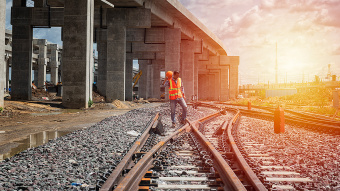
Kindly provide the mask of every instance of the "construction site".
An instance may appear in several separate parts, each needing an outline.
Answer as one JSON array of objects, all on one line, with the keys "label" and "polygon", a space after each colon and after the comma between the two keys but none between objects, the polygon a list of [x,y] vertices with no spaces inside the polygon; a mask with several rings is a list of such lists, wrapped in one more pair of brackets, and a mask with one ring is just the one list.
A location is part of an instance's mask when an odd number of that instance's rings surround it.
[{"label": "construction site", "polygon": [[[178,0],[28,0],[0,0],[0,190],[224,190],[340,190],[339,168],[340,114],[340,83],[336,72],[332,71],[329,63],[326,78],[315,75],[313,80],[308,81],[279,83],[277,77],[278,67],[276,54],[276,83],[262,83],[240,84],[240,56],[230,55],[222,40],[206,26]],[[61,44],[33,37],[35,29],[61,27]],[[10,19],[11,29],[6,28],[6,7],[10,3]]]}]

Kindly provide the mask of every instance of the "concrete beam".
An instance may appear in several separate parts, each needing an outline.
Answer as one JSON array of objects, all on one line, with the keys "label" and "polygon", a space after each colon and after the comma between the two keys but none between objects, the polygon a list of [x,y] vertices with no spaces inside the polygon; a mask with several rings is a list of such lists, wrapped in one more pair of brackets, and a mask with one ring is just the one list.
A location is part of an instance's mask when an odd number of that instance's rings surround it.
[{"label": "concrete beam", "polygon": [[154,52],[134,52],[133,54],[133,58],[143,60],[155,60],[156,58],[156,53]]},{"label": "concrete beam", "polygon": [[63,30],[63,68],[62,66],[63,74],[63,106],[69,108],[88,108],[88,102],[92,96],[91,70],[93,67],[93,20],[94,11],[93,9],[94,5],[92,0],[81,1],[73,0],[65,1],[64,25]]},{"label": "concrete beam", "polygon": [[209,59],[209,50],[205,48],[204,47],[201,54],[199,54],[199,56],[198,60],[201,61],[208,61]]},{"label": "concrete beam", "polygon": [[126,41],[129,42],[144,42],[145,32],[146,29],[142,28],[127,28],[126,37]]},{"label": "concrete beam", "polygon": [[4,97],[5,79],[6,73],[7,63],[6,65],[4,54],[5,56],[5,31],[6,13],[6,0],[0,0],[0,107],[4,107]]},{"label": "concrete beam", "polygon": [[62,27],[64,24],[64,8],[60,8],[50,7],[52,8],[44,7],[12,7],[11,22],[12,25],[21,25],[42,26],[47,26]]},{"label": "concrete beam", "polygon": [[148,0],[144,2],[146,8],[150,8],[153,15],[161,20],[165,23],[165,26],[171,26],[175,28],[181,28],[182,33],[190,39],[188,40],[200,39],[204,39],[204,46],[211,51],[223,55],[227,54],[224,48],[223,42],[219,39],[191,13],[178,1],[158,1]]},{"label": "concrete beam", "polygon": [[165,44],[146,44],[142,42],[136,42],[132,43],[132,52],[164,52],[165,50]]}]

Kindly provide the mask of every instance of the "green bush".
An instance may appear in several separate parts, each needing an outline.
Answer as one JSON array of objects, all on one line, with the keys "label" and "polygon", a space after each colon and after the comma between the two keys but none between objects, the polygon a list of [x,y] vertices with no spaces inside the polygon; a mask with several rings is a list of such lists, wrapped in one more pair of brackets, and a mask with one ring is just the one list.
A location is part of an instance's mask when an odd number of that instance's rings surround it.
[{"label": "green bush", "polygon": [[88,107],[91,107],[93,104],[93,102],[90,98],[88,102]]},{"label": "green bush", "polygon": [[2,107],[0,107],[0,112],[1,114],[4,110],[4,108]]}]

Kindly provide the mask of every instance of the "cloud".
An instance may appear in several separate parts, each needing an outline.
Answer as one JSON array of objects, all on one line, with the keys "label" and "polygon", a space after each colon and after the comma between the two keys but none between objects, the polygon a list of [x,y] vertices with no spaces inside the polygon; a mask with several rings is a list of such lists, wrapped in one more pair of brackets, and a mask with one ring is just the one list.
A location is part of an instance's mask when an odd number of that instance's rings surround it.
[{"label": "cloud", "polygon": [[335,46],[332,53],[334,55],[340,55],[340,45],[336,46]]},{"label": "cloud", "polygon": [[11,24],[10,23],[11,12],[12,0],[6,0],[6,22],[5,26],[7,30],[8,29],[11,30],[12,28]]},{"label": "cloud", "polygon": [[49,42],[55,44],[62,45],[61,36],[61,28],[59,27],[53,27],[51,28],[35,28],[33,31],[33,37],[37,39],[47,39],[48,41]]}]

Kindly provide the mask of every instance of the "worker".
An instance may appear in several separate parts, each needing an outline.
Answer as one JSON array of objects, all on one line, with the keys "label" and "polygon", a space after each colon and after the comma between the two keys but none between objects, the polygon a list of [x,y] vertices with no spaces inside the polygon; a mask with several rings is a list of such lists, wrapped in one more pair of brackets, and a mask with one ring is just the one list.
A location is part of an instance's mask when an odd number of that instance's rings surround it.
[{"label": "worker", "polygon": [[180,117],[180,123],[182,124],[186,124],[187,106],[185,99],[184,88],[182,80],[179,77],[180,74],[179,71],[174,71],[172,76],[170,71],[166,73],[167,78],[166,76],[164,83],[166,87],[169,87],[169,97],[170,101],[171,115],[172,127],[176,127],[176,120],[175,118],[176,106],[178,102],[182,108],[182,114]]}]

